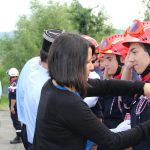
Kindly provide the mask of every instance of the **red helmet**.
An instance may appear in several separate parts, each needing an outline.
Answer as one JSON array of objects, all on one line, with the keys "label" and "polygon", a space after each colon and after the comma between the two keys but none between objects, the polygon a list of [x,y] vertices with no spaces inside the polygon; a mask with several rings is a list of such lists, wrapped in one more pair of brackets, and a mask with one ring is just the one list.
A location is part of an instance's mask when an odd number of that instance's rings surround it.
[{"label": "red helmet", "polygon": [[130,24],[132,25],[128,27],[124,34],[125,37],[122,43],[123,45],[128,47],[129,45],[129,43],[135,42],[142,43],[146,43],[150,44],[150,21],[144,21],[142,22],[138,20],[134,20],[132,24]]},{"label": "red helmet", "polygon": [[100,44],[101,52],[104,54],[109,54],[107,53],[111,54],[120,55],[125,58],[127,54],[128,50],[128,48],[122,45],[122,40],[123,42],[124,38],[123,34],[115,34],[113,35],[103,39],[102,40]]},{"label": "red helmet", "polygon": [[99,45],[95,39],[87,35],[83,35],[81,36],[90,42],[95,46],[95,52],[98,53],[100,52],[100,48]]}]

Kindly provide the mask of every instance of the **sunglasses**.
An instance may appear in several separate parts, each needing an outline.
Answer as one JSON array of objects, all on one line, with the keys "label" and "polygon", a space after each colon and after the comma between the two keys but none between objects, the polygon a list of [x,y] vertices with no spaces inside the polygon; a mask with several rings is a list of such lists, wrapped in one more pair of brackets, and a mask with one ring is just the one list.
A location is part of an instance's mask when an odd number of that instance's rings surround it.
[{"label": "sunglasses", "polygon": [[123,38],[123,35],[119,34],[114,34],[114,35],[107,38],[103,38],[101,42],[100,43],[100,48],[102,51],[106,51],[110,49],[115,49],[118,50],[115,48],[115,44],[120,41],[121,41],[121,38]]},{"label": "sunglasses", "polygon": [[128,27],[127,32],[128,34],[133,35],[141,34],[143,32],[144,28],[142,22],[141,22],[138,20],[134,20],[132,24],[130,24],[132,25]]},{"label": "sunglasses", "polygon": [[124,35],[126,36],[128,34],[132,36],[138,36],[143,33],[144,33],[145,28],[149,26],[150,26],[150,21],[146,21],[142,22],[138,20],[134,20],[132,24],[126,29],[128,30],[126,30]]}]

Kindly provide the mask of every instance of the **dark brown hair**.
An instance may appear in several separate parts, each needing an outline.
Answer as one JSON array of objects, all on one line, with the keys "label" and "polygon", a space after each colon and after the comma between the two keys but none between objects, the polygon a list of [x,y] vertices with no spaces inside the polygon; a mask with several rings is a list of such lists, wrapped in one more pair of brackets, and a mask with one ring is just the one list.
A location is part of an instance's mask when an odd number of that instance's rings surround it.
[{"label": "dark brown hair", "polygon": [[144,52],[145,50],[149,55],[150,57],[150,44],[146,43],[138,43],[144,48]]},{"label": "dark brown hair", "polygon": [[55,80],[58,84],[62,86],[73,87],[82,95],[84,95],[86,93],[87,85],[86,68],[88,53],[88,49],[89,47],[93,48],[91,44],[92,43],[90,43],[82,37],[80,35],[71,33],[64,33],[57,37],[54,42],[51,46],[48,57],[48,68],[50,77]]}]

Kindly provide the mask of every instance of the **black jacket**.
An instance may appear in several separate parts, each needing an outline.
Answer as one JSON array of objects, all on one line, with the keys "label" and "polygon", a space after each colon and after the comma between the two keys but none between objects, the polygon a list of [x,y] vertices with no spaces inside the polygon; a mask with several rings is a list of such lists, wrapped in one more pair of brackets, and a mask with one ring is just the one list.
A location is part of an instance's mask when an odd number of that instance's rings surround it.
[{"label": "black jacket", "polygon": [[[136,144],[141,140],[147,137],[150,133],[150,121],[146,123],[131,130],[125,132],[119,133],[113,133],[102,123],[97,118],[92,112],[85,102],[83,102],[82,98],[71,92],[67,90],[60,89],[52,84],[51,80],[48,80],[44,86],[41,93],[41,97],[38,110],[36,126],[34,139],[33,144],[33,150],[85,150],[86,140],[89,139],[100,145],[108,150],[118,150]],[[143,84],[138,83],[134,85],[127,82],[120,81],[120,86],[113,81],[108,81],[92,80],[88,83],[90,83],[92,89],[88,91],[90,96],[93,94],[100,93],[97,95],[106,94],[106,88],[109,94],[114,95],[118,93],[123,94],[127,93],[134,94],[131,92],[139,91],[143,91]],[[111,88],[116,88],[114,87],[121,89],[116,92]],[[125,92],[120,92],[126,89],[130,89]],[[98,91],[99,89],[103,89],[103,91]],[[133,89],[131,88],[136,87]],[[100,87],[103,86],[103,88]]]}]

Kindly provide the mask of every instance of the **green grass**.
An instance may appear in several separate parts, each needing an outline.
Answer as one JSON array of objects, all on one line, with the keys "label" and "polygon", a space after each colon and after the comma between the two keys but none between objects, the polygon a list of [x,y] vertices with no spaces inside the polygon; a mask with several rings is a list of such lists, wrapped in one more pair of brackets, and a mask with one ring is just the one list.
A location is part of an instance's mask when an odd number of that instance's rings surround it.
[{"label": "green grass", "polygon": [[0,110],[5,110],[9,109],[8,104],[9,106],[8,97],[9,96],[2,96],[0,100]]}]

